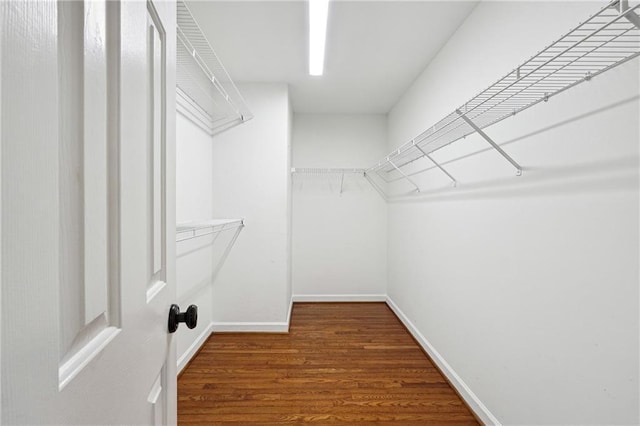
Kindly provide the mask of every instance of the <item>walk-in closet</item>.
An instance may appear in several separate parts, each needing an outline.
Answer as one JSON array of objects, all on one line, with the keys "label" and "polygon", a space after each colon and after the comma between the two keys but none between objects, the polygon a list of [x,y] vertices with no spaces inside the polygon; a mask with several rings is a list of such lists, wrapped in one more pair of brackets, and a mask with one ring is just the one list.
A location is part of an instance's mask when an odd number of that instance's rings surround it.
[{"label": "walk-in closet", "polygon": [[0,2],[0,204],[1,424],[274,424],[639,425],[640,419],[640,0],[551,1],[443,0],[266,0],[26,1]]}]

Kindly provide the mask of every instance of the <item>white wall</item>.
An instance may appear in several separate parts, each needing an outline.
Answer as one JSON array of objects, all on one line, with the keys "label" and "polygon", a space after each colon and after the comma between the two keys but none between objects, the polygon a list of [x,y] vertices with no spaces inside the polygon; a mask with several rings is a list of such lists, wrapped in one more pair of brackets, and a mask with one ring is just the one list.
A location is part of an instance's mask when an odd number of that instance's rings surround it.
[{"label": "white wall", "polygon": [[[394,199],[389,206],[389,297],[487,408],[503,424],[639,424],[639,304],[638,181],[639,105],[638,60],[633,61],[486,130],[525,168],[523,177],[515,177],[513,168],[475,136],[436,154],[462,183],[451,189],[436,169],[423,174],[420,180],[425,194]],[[389,114],[390,150],[424,130],[602,6],[598,3],[482,2]],[[407,193],[409,186],[394,187],[395,192]]]},{"label": "white wall", "polygon": [[[177,346],[178,368],[183,368],[210,332],[212,317],[212,274],[220,257],[218,253],[224,245],[224,238],[219,238],[214,242],[212,237],[205,236],[194,239],[176,243],[177,302],[183,311],[191,304],[197,304],[199,316],[197,328],[191,330],[183,326],[179,327],[177,333]],[[177,114],[176,126],[176,223],[213,219],[213,140],[207,133],[181,114]]]},{"label": "white wall", "polygon": [[290,110],[287,84],[240,84],[239,88],[255,117],[248,122],[215,137],[213,147],[213,214],[217,217],[244,217],[246,225],[213,285],[213,310],[214,329],[221,330],[256,331],[287,331],[291,299],[290,268],[290,225],[288,221],[290,207]]},{"label": "white wall", "polygon": [[[362,175],[345,175],[343,191],[340,195],[341,175],[313,175],[295,174],[293,185],[293,289],[296,300],[367,300],[384,298],[386,291],[386,267],[387,245],[386,231],[387,211],[386,203]],[[312,168],[366,168],[386,153],[386,115],[317,115],[295,114],[293,125],[293,167]]]},{"label": "white wall", "polygon": [[177,113],[177,127],[176,132],[179,143],[176,148],[177,164],[177,186],[180,190],[180,198],[176,206],[177,223],[210,219],[213,212],[213,167],[212,163],[213,155],[213,139],[207,133],[184,116]]}]

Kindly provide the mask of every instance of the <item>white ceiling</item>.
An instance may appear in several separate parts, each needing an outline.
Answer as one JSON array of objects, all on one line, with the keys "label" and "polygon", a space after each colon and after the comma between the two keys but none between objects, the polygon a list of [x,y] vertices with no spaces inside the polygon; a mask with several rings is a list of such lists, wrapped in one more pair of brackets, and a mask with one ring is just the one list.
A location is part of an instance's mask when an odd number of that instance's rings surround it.
[{"label": "white ceiling", "polygon": [[312,77],[308,75],[307,1],[236,1],[190,1],[188,6],[234,81],[239,82],[288,82],[294,111],[302,113],[387,113],[469,14],[478,1],[346,1],[334,0],[330,1],[324,76]]}]

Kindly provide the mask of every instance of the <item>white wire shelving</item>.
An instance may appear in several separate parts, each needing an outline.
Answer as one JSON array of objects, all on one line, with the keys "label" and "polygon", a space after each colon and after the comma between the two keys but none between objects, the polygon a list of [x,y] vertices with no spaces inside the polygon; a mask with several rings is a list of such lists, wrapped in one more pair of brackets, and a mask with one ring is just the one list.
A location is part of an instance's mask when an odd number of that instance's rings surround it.
[{"label": "white wire shelving", "polygon": [[198,122],[206,127],[209,133],[213,135],[245,122],[253,117],[244,99],[221,62],[186,5],[183,1],[177,1],[177,59],[176,82],[178,99],[184,104],[189,105],[190,109],[197,111]]},{"label": "white wire shelving", "polygon": [[411,177],[427,170],[410,171],[408,166],[422,159],[430,161],[449,177],[455,187],[456,181],[446,170],[433,160],[430,154],[435,151],[474,133],[478,133],[484,139],[515,168],[517,176],[523,172],[521,166],[484,132],[484,128],[501,121],[550,98],[632,59],[640,56],[640,4],[629,7],[627,0],[614,0],[556,41],[423,132],[404,144],[371,167],[366,170],[367,175],[379,175],[386,183],[405,179],[419,192],[420,188]]},{"label": "white wire shelving", "polygon": [[345,174],[358,175],[366,178],[365,169],[361,168],[292,168],[291,171],[292,174],[308,175],[316,176],[325,175],[340,175],[340,194],[343,194],[344,190],[344,180]]},{"label": "white wire shelving", "polygon": [[223,231],[242,228],[244,227],[244,219],[213,219],[208,221],[181,223],[176,226],[176,242],[180,242],[208,235],[218,234]]}]

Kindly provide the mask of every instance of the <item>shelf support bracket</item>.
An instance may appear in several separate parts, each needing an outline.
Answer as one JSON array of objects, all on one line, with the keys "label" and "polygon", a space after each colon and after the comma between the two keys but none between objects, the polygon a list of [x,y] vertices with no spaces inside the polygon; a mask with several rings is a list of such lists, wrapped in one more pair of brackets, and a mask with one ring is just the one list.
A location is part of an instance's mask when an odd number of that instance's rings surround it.
[{"label": "shelf support bracket", "polygon": [[420,192],[420,189],[418,185],[407,175],[403,172],[389,159],[386,160],[400,173],[400,174],[416,188],[416,192]]},{"label": "shelf support bracket", "polygon": [[501,155],[511,164],[516,168],[516,175],[519,176],[522,174],[522,169],[520,165],[514,160],[497,144],[485,133],[477,126],[463,113],[459,110],[455,110],[465,122],[471,127],[483,138]]},{"label": "shelf support bracket", "polygon": [[388,198],[387,196],[383,190],[373,179],[368,172],[364,172],[364,176],[365,178],[370,184],[374,189],[381,197],[385,202],[388,202]]},{"label": "shelf support bracket", "polygon": [[619,0],[618,5],[618,10],[620,14],[622,14],[626,12],[625,17],[625,18],[639,29],[640,29],[640,17],[633,12],[631,11],[627,12],[628,9],[629,9],[628,0]]},{"label": "shelf support bracket", "polygon": [[341,175],[340,191],[340,195],[342,195],[343,191],[344,174],[343,172]]},{"label": "shelf support bracket", "polygon": [[374,172],[380,179],[386,183],[390,183],[389,182],[379,171],[380,170],[375,170]]},{"label": "shelf support bracket", "polygon": [[217,277],[219,272],[224,264],[240,233],[244,227],[244,219],[242,224],[236,228],[236,230],[232,238],[229,242],[224,252],[220,258],[218,263],[212,275],[211,282],[215,281]]},{"label": "shelf support bracket", "polygon": [[438,163],[425,151],[418,145],[417,144],[413,145],[421,152],[439,169],[452,180],[452,186],[457,186],[457,182],[455,178],[449,173]]}]

